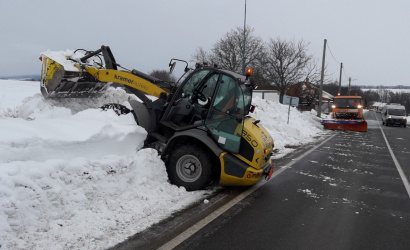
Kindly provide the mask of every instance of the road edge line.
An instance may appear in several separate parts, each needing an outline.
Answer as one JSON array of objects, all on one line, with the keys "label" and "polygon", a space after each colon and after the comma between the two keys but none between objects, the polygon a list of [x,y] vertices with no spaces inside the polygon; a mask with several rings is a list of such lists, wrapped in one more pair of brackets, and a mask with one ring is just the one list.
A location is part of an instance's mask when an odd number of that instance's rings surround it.
[{"label": "road edge line", "polygon": [[[378,124],[389,151],[395,165],[397,170],[398,170],[400,176],[407,192],[409,197],[410,197],[410,186],[409,182],[402,169],[400,164],[394,154],[387,139],[381,126]],[[375,114],[377,122],[379,122],[377,117]]]},{"label": "road edge line", "polygon": [[[254,186],[242,193],[237,196],[230,201],[213,212],[200,221],[193,225],[177,236],[160,247],[158,250],[164,250],[173,249],[187,239],[218,217],[235,205],[244,199],[258,189],[267,183],[268,182],[260,182]],[[299,161],[325,143],[334,137],[337,134],[334,134],[319,144],[314,146],[303,154],[293,160],[288,164],[273,173],[271,178],[269,181],[273,179]]]}]

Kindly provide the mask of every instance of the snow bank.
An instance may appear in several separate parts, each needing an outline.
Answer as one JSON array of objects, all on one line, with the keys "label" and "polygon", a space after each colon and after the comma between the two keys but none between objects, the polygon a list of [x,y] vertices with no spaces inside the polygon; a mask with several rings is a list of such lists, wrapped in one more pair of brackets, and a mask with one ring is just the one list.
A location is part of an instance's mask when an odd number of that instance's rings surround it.
[{"label": "snow bank", "polygon": [[39,82],[29,81],[5,80],[0,80],[0,116],[7,112],[11,112],[21,105],[23,100],[28,97],[38,92],[39,94],[40,87]]},{"label": "snow bank", "polygon": [[135,124],[132,114],[117,116],[112,110],[102,111],[98,107],[111,102],[126,104],[129,96],[121,89],[111,89],[101,98],[92,100],[82,99],[44,100],[38,92],[39,83],[34,84],[29,97],[11,98],[20,94],[13,89],[21,82],[15,81],[0,81],[1,92],[8,96],[9,102],[3,102],[0,118],[0,204],[0,247],[7,249],[102,249],[120,242],[203,197],[206,191],[188,192],[169,183],[164,164],[154,149],[141,149],[146,136],[146,131]]},{"label": "snow bank", "polygon": [[257,106],[254,113],[252,116],[261,121],[261,123],[268,131],[274,139],[276,152],[273,158],[277,159],[293,151],[295,147],[314,141],[317,137],[323,133],[327,133],[327,131],[323,131],[323,127],[321,124],[321,119],[317,117],[317,114],[315,110],[308,112],[300,112],[294,107],[290,107],[289,118],[289,124],[288,121],[288,114],[289,106],[281,104],[275,101],[267,101],[255,96],[253,99],[253,104]]},{"label": "snow bank", "polygon": [[99,159],[75,158],[64,160],[59,159],[42,161],[18,161],[0,164],[0,232],[1,244],[8,249],[102,249],[107,246],[114,245],[129,236],[168,216],[174,211],[182,208],[202,196],[200,192],[187,193],[184,189],[168,184],[165,168],[157,153],[152,149],[144,149],[128,156],[108,155]]}]

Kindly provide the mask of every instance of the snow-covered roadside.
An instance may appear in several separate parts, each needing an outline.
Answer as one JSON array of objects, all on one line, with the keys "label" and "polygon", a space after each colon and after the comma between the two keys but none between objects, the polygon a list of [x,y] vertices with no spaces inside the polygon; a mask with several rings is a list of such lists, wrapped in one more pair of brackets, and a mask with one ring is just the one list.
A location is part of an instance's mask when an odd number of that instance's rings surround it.
[{"label": "snow-covered roadside", "polygon": [[318,118],[315,110],[308,112],[300,112],[294,107],[290,107],[289,118],[289,124],[288,121],[288,113],[289,107],[274,101],[267,101],[255,96],[253,99],[253,104],[257,106],[256,111],[251,115],[257,119],[261,120],[261,124],[265,127],[274,139],[275,145],[275,149],[277,152],[273,157],[273,159],[278,159],[291,152],[294,150],[293,148],[313,141],[317,139],[316,137],[328,131],[323,131],[320,118]]},{"label": "snow-covered roadside", "polygon": [[[99,109],[103,104],[113,102],[127,105],[128,95],[121,89],[111,89],[101,98],[92,100],[82,99],[44,100],[39,92],[39,82],[6,81],[0,79],[0,249],[104,249],[120,242],[190,204],[201,201],[213,190],[188,192],[169,183],[164,165],[154,149],[141,149],[146,133],[141,127],[136,126],[131,114],[118,117],[110,110],[106,112]],[[289,124],[287,124],[288,107],[277,103],[254,98],[253,104],[258,106],[253,116],[261,121],[275,140],[276,158],[282,157],[291,151],[291,147],[313,141],[318,136],[324,132],[315,113],[307,112],[302,113],[291,107]]]}]

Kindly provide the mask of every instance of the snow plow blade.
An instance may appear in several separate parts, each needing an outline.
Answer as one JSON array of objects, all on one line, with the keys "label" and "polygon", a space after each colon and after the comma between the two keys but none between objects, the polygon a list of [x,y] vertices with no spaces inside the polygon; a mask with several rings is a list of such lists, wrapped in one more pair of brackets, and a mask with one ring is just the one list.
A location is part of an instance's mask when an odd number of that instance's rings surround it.
[{"label": "snow plow blade", "polygon": [[41,55],[40,60],[43,62],[42,67],[40,87],[42,95],[46,98],[70,98],[85,97],[83,98],[92,97],[97,97],[104,93],[106,89],[110,86],[110,83],[97,81],[98,80],[85,70],[78,66],[77,62],[71,58],[75,57],[76,52],[69,54],[67,51],[67,57],[50,53]]},{"label": "snow plow blade", "polygon": [[322,125],[324,125],[324,128],[328,129],[337,130],[360,131],[358,132],[367,132],[367,127],[368,129],[367,122],[364,120],[322,120]]}]

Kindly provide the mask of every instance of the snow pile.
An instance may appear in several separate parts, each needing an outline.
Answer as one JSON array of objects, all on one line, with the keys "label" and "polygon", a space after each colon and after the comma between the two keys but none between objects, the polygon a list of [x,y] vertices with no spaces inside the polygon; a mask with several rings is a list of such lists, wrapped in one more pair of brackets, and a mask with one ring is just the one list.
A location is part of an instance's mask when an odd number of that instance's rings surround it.
[{"label": "snow pile", "polygon": [[101,249],[111,246],[144,229],[153,223],[169,216],[173,211],[183,208],[201,197],[203,192],[195,192],[189,193],[168,183],[165,167],[153,149],[144,149],[128,156],[107,155],[98,159],[88,159],[84,157],[76,157],[68,160],[54,159],[43,161],[17,161],[0,164],[0,208],[0,226],[1,244],[7,249]]},{"label": "snow pile", "polygon": [[[290,107],[290,113],[289,110],[289,106],[281,104],[275,101],[267,101],[255,96],[253,99],[253,105],[257,106],[254,113],[252,116],[261,121],[261,123],[268,131],[274,139],[275,145],[277,152],[273,157],[277,159],[292,151],[294,147],[311,142],[321,133],[325,133],[321,124],[321,118],[318,118],[315,110],[308,112],[300,112],[294,107]],[[288,121],[288,112],[289,114],[289,124]]]},{"label": "snow pile", "polygon": [[41,54],[57,62],[61,65],[63,66],[66,71],[71,71],[75,72],[79,71],[74,65],[73,61],[69,60],[67,60],[68,57],[74,60],[78,60],[82,57],[84,56],[84,51],[75,51],[67,49],[66,51],[51,51],[49,50]]},{"label": "snow pile", "polygon": [[[111,88],[99,99],[80,99],[44,100],[39,93],[39,82],[0,81],[0,249],[104,249],[120,242],[190,204],[197,202],[204,206],[208,203],[202,200],[214,190],[188,192],[169,183],[164,164],[154,149],[141,149],[147,132],[136,124],[131,114],[118,116],[112,110],[102,111],[98,107],[111,102],[129,105],[127,101],[130,97],[124,90]],[[311,141],[323,131],[315,113],[302,113],[291,107],[289,125],[287,123],[288,107],[277,103],[255,98],[253,103],[258,106],[253,116],[261,121],[275,140],[276,157],[281,157],[290,151],[290,147]]]}]

